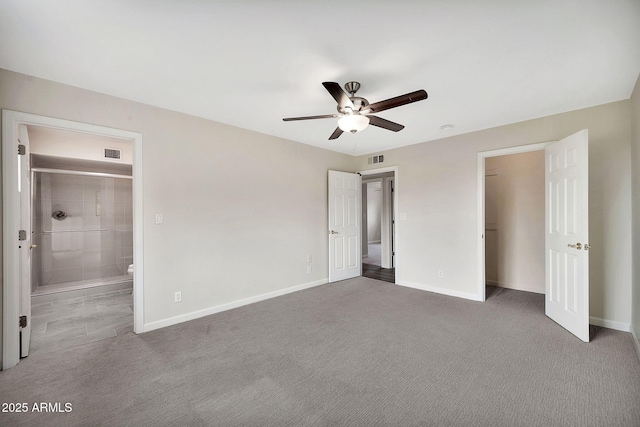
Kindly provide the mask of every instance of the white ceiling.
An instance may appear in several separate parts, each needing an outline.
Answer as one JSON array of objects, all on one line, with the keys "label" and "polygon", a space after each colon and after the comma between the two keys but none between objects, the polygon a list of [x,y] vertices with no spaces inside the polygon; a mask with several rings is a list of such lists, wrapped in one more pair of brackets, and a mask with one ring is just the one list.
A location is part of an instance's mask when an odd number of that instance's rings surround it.
[{"label": "white ceiling", "polygon": [[[640,0],[544,0],[518,1],[494,0],[293,1],[97,0],[1,0],[0,5],[0,68],[6,69],[157,106],[304,143],[354,155],[364,154],[629,98],[640,69]],[[337,104],[320,83],[327,81],[345,83],[354,79],[363,85],[358,94],[374,102],[423,88],[430,94],[427,100],[379,113],[380,117],[406,125],[399,134],[371,126],[356,135],[344,134],[337,140],[327,141],[336,126],[336,119],[283,123],[285,117],[335,113]],[[440,130],[443,124],[454,124],[451,131]]]}]

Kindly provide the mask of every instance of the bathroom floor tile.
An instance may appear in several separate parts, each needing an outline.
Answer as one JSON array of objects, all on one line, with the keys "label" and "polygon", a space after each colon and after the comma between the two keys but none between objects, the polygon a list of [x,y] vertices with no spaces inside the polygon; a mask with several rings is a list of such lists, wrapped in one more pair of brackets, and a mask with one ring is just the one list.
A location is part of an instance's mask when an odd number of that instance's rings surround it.
[{"label": "bathroom floor tile", "polygon": [[57,300],[32,306],[32,332],[30,350],[30,354],[48,352],[71,348],[79,345],[128,333],[133,332],[133,312],[132,307],[133,297],[130,289],[101,294]]}]

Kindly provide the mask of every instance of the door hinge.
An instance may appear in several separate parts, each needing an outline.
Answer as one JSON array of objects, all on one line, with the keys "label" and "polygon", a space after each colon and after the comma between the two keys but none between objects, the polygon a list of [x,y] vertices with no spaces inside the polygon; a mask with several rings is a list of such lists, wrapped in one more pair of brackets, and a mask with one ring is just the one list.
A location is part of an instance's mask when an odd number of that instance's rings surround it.
[{"label": "door hinge", "polygon": [[19,241],[23,241],[27,239],[27,235],[26,230],[19,230],[19,234],[18,239]]},{"label": "door hinge", "polygon": [[27,316],[25,315],[19,317],[19,327],[24,328],[27,326]]},{"label": "door hinge", "polygon": [[26,153],[26,146],[22,144],[18,144],[18,154],[21,155],[25,155]]}]

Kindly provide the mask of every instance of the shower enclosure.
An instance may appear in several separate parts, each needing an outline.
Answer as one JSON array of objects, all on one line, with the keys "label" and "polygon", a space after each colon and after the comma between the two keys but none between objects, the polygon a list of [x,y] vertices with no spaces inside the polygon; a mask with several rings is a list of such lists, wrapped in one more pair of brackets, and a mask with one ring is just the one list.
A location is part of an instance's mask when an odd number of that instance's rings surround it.
[{"label": "shower enclosure", "polygon": [[32,294],[37,295],[104,286],[121,289],[133,284],[126,270],[133,261],[132,177],[92,172],[32,168],[32,216],[33,243],[37,245],[32,253]]}]

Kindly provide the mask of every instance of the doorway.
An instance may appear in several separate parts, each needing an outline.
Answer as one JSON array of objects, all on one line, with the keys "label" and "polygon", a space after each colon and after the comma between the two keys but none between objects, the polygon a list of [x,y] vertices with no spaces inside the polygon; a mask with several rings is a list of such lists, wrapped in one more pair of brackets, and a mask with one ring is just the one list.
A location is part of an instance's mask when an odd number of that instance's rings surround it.
[{"label": "doorway", "polygon": [[477,181],[478,211],[477,223],[478,229],[478,300],[485,301],[487,278],[485,268],[485,229],[487,225],[485,221],[485,163],[487,158],[504,155],[544,150],[545,160],[545,187],[544,212],[545,216],[544,239],[545,314],[561,326],[584,342],[589,342],[589,255],[591,246],[589,242],[588,151],[588,130],[583,129],[558,141],[514,147],[504,149],[478,153]]},{"label": "doorway", "polygon": [[[62,295],[61,290],[79,293],[75,298],[86,297],[101,285],[112,285],[112,292],[120,293],[128,276],[121,263],[133,259],[133,287],[131,292],[132,330],[137,333],[143,332],[142,221],[142,136],[138,133],[18,112],[3,110],[3,200],[5,208],[3,219],[3,258],[5,267],[3,273],[3,370],[18,364],[20,357],[28,356],[30,339],[43,326],[32,319],[32,284],[49,285],[42,293],[53,301]],[[89,140],[94,139],[113,142],[102,148],[104,156],[115,154],[118,143],[132,146],[129,177],[113,163],[103,171],[90,171],[91,160],[66,159],[59,153],[39,153],[37,158],[29,155],[28,130],[66,133],[68,137]],[[115,187],[130,188],[129,212],[132,219],[129,226],[121,224],[119,237],[128,236],[132,239],[129,247],[122,241],[120,259],[116,261],[116,252],[101,257],[98,247],[86,252],[73,250],[72,241],[81,241],[102,247],[116,235],[103,236],[100,214],[104,213],[103,220],[115,219],[115,212],[105,210],[111,196],[115,194]],[[62,193],[75,189],[79,199],[85,194],[85,179],[90,173],[89,181],[99,187],[87,189],[92,200],[87,204],[85,200],[66,200],[69,209],[54,209],[51,193],[58,180],[70,185],[66,190],[56,186]],[[60,227],[66,218],[82,221],[82,210],[93,210],[93,220],[98,226],[88,242],[84,236],[88,223],[80,227]],[[55,233],[58,262],[61,270],[34,273],[38,264],[53,267],[45,250]],[[65,263],[72,252],[88,257],[85,267],[96,261],[96,253],[101,260],[93,271]],[[42,214],[33,225],[30,214],[26,215],[32,206]],[[50,225],[59,226],[52,229],[42,227],[45,209]],[[34,204],[31,195],[36,196],[38,191],[49,194]],[[19,241],[14,240],[9,230],[22,230]],[[32,169],[25,159],[34,160],[36,166]],[[37,280],[32,283],[31,275],[36,275]],[[31,269],[31,259],[36,261]],[[39,300],[36,304],[48,304]],[[82,145],[80,151],[88,146]]]},{"label": "doorway", "polygon": [[[31,275],[31,334],[28,355],[63,349],[133,331],[132,288],[133,255],[132,174],[132,142],[38,126],[28,125],[24,134],[28,138],[31,191]],[[25,349],[21,348],[22,358]]]},{"label": "doorway", "polygon": [[362,187],[362,276],[388,282],[395,283],[396,274],[395,267],[396,262],[395,243],[396,230],[395,225],[396,172],[395,168],[386,168],[367,171],[366,175],[363,172]]},{"label": "doorway", "polygon": [[529,152],[487,157],[485,163],[485,254],[486,293],[487,299],[504,288],[541,294],[545,294],[545,199],[544,152],[539,150]]}]

